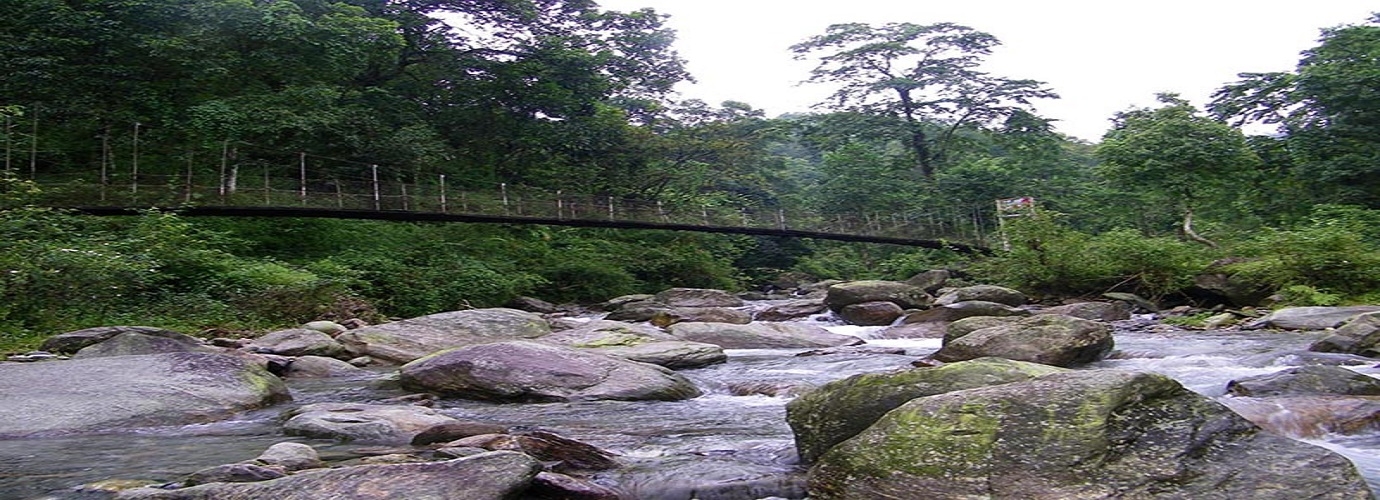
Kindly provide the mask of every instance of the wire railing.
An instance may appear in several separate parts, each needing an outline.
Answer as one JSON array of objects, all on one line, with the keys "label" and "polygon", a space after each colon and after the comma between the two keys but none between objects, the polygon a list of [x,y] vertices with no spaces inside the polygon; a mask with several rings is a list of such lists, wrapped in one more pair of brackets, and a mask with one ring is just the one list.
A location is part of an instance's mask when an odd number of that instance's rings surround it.
[{"label": "wire railing", "polygon": [[781,208],[754,208],[596,196],[500,183],[486,189],[451,186],[443,174],[425,182],[405,182],[379,177],[377,169],[366,179],[331,178],[255,176],[241,176],[232,181],[209,174],[164,175],[144,174],[119,178],[69,174],[40,175],[33,179],[41,193],[27,203],[60,208],[96,207],[149,208],[233,207],[302,208],[347,211],[400,212],[504,217],[513,221],[604,221],[715,228],[751,228],[917,240],[943,241],[985,247],[987,221],[979,210],[938,210],[926,213],[914,212],[855,214],[829,214]]}]

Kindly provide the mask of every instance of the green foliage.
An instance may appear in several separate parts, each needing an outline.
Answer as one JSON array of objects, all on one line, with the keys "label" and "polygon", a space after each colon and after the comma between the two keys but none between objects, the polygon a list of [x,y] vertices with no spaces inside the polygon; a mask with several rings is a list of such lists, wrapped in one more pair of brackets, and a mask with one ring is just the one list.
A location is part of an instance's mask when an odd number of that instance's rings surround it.
[{"label": "green foliage", "polygon": [[1038,293],[1077,295],[1113,291],[1127,291],[1155,298],[1178,292],[1191,285],[1193,279],[1212,259],[1202,249],[1171,238],[1147,237],[1137,232],[1123,229],[1092,235],[1079,232],[1057,223],[1051,216],[1011,220],[1006,233],[1011,249],[971,265],[970,272],[985,279]]},{"label": "green foliage", "polygon": [[1228,267],[1241,279],[1277,290],[1285,291],[1286,295],[1302,302],[1328,302],[1347,301],[1371,294],[1380,288],[1380,246],[1377,242],[1375,226],[1370,224],[1380,212],[1352,207],[1324,206],[1318,208],[1313,217],[1305,223],[1291,229],[1266,229],[1259,232],[1251,239],[1237,246],[1234,251],[1247,259]]}]

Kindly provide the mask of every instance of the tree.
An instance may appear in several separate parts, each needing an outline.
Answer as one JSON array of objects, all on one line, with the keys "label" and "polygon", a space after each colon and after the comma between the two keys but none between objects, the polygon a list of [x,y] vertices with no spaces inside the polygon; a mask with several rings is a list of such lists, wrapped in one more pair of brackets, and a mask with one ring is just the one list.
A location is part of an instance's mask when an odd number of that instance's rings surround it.
[{"label": "tree", "polygon": [[890,23],[877,27],[862,23],[830,25],[823,35],[813,37],[791,47],[798,60],[819,53],[819,64],[806,82],[839,84],[828,106],[834,109],[890,116],[904,121],[907,135],[904,139],[922,176],[931,177],[943,161],[948,142],[959,128],[989,124],[1028,106],[1034,99],[1058,97],[1043,82],[1002,78],[977,70],[985,56],[1000,43],[994,36],[968,27],[949,23],[922,25],[907,23]]},{"label": "tree", "polygon": [[1291,173],[1319,201],[1364,204],[1380,208],[1380,91],[1380,15],[1374,15],[1367,24],[1344,26],[1322,30],[1321,45],[1304,52],[1294,72],[1241,73],[1241,80],[1218,89],[1209,108],[1215,116],[1241,123],[1277,124],[1295,168]]},{"label": "tree", "polygon": [[1220,189],[1259,162],[1248,146],[1242,133],[1226,124],[1201,115],[1191,104],[1173,94],[1160,94],[1157,99],[1165,105],[1156,109],[1136,109],[1116,114],[1114,128],[1106,134],[1096,150],[1096,155],[1102,162],[1102,173],[1111,181],[1177,205],[1182,217],[1180,228],[1186,238],[1214,247],[1215,243],[1197,234],[1192,226],[1195,208],[1207,198],[1208,194]]}]

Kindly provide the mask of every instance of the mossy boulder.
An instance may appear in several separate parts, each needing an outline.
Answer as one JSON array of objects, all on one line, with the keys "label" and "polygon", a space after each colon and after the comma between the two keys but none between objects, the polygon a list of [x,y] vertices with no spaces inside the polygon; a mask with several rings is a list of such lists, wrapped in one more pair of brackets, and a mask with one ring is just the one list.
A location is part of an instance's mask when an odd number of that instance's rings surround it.
[{"label": "mossy boulder", "polygon": [[876,280],[862,280],[835,284],[828,287],[824,303],[832,310],[838,311],[849,305],[880,301],[891,302],[904,309],[920,309],[929,307],[933,299],[923,288],[900,282]]},{"label": "mossy boulder", "polygon": [[889,411],[913,399],[952,391],[1020,381],[1061,370],[1054,367],[995,358],[985,358],[965,362],[887,373],[861,374],[826,384],[795,399],[787,405],[787,420],[794,433],[798,451],[803,461],[812,462],[832,447],[864,430]]},{"label": "mossy boulder", "polygon": [[952,362],[991,356],[1063,367],[1069,367],[1098,360],[1106,356],[1113,349],[1114,341],[1110,327],[1104,323],[1061,315],[1036,315],[1016,321],[976,330],[945,343],[941,349],[932,355],[933,360]]},{"label": "mossy boulder", "polygon": [[1058,372],[1027,381],[945,393],[913,400],[891,411],[867,429],[824,454],[809,474],[810,497],[818,500],[896,498],[979,498],[1002,499],[1059,498],[1098,499],[1122,498],[1291,499],[1295,498],[1372,499],[1371,491],[1346,458],[1322,448],[1264,432],[1226,408],[1159,374],[1106,370]]}]

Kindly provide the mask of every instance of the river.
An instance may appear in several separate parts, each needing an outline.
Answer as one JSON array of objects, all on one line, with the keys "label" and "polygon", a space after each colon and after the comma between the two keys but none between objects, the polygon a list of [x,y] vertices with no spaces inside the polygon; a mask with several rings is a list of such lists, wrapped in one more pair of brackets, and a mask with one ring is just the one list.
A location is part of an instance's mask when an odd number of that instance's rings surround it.
[{"label": "river", "polygon": [[[770,396],[759,392],[788,392],[857,374],[907,367],[913,360],[939,348],[938,339],[870,339],[868,344],[904,348],[905,354],[846,354],[795,356],[805,349],[729,350],[729,363],[683,372],[706,392],[703,397],[677,402],[591,402],[532,404],[500,404],[444,399],[435,407],[455,417],[549,430],[620,454],[625,467],[591,476],[595,481],[619,490],[632,500],[804,498],[804,470],[796,462],[792,436],[783,414],[790,395]],[[74,489],[78,485],[113,478],[173,481],[200,468],[250,459],[275,442],[293,441],[311,444],[327,459],[341,459],[378,452],[374,447],[281,436],[276,417],[290,406],[325,401],[376,402],[403,394],[367,380],[291,380],[295,402],[212,424],[73,437],[0,441],[0,499],[82,499],[104,497]],[[1361,373],[1380,377],[1373,363],[1353,357],[1298,354],[1317,336],[1297,333],[1225,331],[1187,331],[1141,321],[1118,322],[1116,353],[1090,367],[1154,371],[1173,377],[1192,390],[1237,407],[1250,401],[1225,395],[1225,383],[1239,377],[1269,373],[1305,363],[1343,364]],[[1348,436],[1312,436],[1306,441],[1340,452],[1355,462],[1374,489],[1380,482],[1380,432]],[[830,325],[832,331],[869,338],[879,329]]]}]

